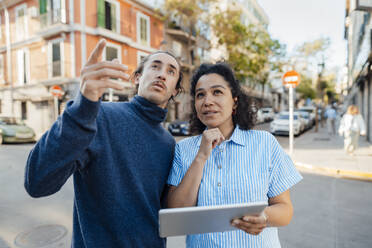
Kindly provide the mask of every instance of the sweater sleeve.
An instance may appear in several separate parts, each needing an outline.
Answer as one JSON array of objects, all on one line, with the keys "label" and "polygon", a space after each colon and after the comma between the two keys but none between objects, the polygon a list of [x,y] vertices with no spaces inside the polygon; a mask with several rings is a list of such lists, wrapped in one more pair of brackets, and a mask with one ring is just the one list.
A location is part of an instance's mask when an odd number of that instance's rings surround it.
[{"label": "sweater sleeve", "polygon": [[79,93],[76,99],[67,103],[65,111],[42,137],[31,151],[28,157],[25,170],[25,179],[24,186],[29,195],[33,197],[40,197],[50,195],[58,191],[72,174],[78,169],[82,168],[87,164],[89,157],[87,150],[95,135],[97,130],[96,120],[100,105],[100,102],[94,102],[89,100]]}]

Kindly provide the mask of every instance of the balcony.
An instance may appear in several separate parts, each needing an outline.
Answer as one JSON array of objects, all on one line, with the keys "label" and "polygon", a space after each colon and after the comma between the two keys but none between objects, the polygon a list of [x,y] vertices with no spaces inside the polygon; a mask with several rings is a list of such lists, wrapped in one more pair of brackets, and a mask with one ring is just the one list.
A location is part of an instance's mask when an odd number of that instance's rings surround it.
[{"label": "balcony", "polygon": [[69,31],[69,27],[66,23],[66,15],[65,10],[60,9],[56,9],[39,15],[37,18],[39,22],[40,26],[38,32],[36,33],[44,38],[48,38],[56,35],[60,33],[67,32]]},{"label": "balcony", "polygon": [[[190,29],[177,24],[174,20],[173,22],[168,23],[167,27],[166,28],[166,32],[167,34],[175,36],[176,38],[185,42],[187,42],[189,37],[190,31]],[[195,36],[196,38],[196,31],[197,30],[193,29],[191,31],[191,38],[192,42],[194,42],[196,41]]]}]

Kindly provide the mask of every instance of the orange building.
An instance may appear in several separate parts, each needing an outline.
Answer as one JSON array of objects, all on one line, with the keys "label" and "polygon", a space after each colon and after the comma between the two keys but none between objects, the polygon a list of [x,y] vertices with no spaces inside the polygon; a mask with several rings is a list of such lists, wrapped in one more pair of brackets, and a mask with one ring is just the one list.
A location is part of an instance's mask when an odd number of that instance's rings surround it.
[{"label": "orange building", "polygon": [[[59,112],[63,109],[64,103],[75,96],[79,89],[79,78],[81,69],[97,42],[102,38],[107,39],[107,46],[104,52],[103,59],[110,60],[117,58],[124,64],[128,65],[130,73],[135,69],[143,57],[159,49],[164,38],[163,23],[156,16],[153,8],[140,1],[128,0],[34,0],[0,0],[0,115],[10,115],[22,118],[39,136],[49,128],[56,118],[53,97],[49,91],[51,86],[60,85],[66,94],[58,100]],[[106,101],[111,95],[113,100],[127,100],[135,87],[131,82],[125,82],[126,90],[103,95]]]}]

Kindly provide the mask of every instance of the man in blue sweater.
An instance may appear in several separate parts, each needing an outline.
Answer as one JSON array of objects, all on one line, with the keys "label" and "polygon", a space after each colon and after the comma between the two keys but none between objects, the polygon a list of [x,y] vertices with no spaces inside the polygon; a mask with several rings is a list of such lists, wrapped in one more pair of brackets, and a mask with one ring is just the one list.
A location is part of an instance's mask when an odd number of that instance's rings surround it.
[{"label": "man in blue sweater", "polygon": [[64,112],[47,132],[42,137],[29,154],[25,172],[25,188],[32,197],[41,197],[50,195],[58,191],[72,174],[75,194],[74,201],[72,247],[105,248],[136,247],[165,247],[165,240],[160,238],[158,232],[158,212],[161,206],[161,198],[173,157],[175,142],[173,138],[160,124],[166,117],[168,101],[178,93],[181,88],[182,75],[178,61],[171,55],[165,52],[157,52],[150,55],[143,61],[133,75],[133,79],[138,86],[138,93],[131,102],[101,103],[100,98],[107,88],[121,90],[124,86],[119,82],[110,80],[110,78],[128,79],[127,67],[114,61],[99,61],[106,42],[102,39],[92,53],[82,71],[80,92],[75,100],[68,103]]}]

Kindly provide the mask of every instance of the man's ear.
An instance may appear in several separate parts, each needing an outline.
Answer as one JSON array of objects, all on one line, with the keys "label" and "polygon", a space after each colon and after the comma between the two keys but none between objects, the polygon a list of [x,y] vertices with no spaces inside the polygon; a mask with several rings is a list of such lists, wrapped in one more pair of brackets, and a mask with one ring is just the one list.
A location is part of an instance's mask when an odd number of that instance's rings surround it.
[{"label": "man's ear", "polygon": [[176,89],[176,87],[172,93],[173,98],[174,97],[178,96],[179,92],[180,94],[180,89]]},{"label": "man's ear", "polygon": [[141,76],[141,74],[140,73],[136,73],[134,76],[134,81],[135,85],[139,85],[139,80]]}]

